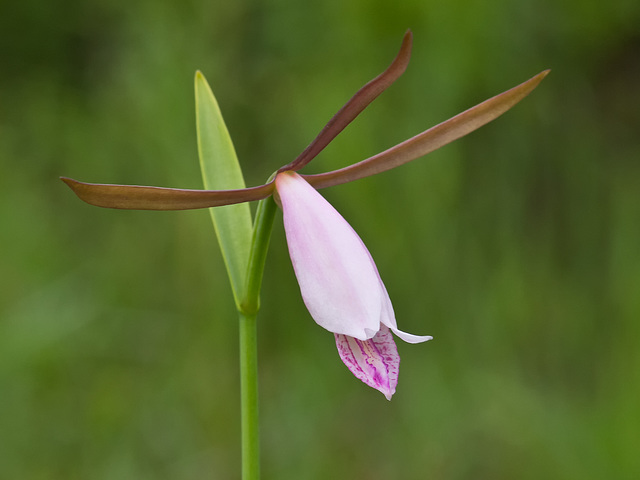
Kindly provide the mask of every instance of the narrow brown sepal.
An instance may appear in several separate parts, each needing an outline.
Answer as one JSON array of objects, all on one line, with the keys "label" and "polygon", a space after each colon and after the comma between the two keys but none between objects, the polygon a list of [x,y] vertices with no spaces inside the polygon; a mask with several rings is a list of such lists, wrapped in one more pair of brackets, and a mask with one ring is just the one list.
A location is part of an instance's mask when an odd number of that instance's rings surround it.
[{"label": "narrow brown sepal", "polygon": [[144,210],[178,210],[195,209],[228,205],[263,199],[272,194],[275,188],[274,183],[270,182],[264,185],[245,189],[216,191],[208,190],[195,190],[142,186],[99,184],[84,183],[65,177],[60,177],[80,199],[92,205],[106,208]]},{"label": "narrow brown sepal", "polygon": [[311,143],[295,160],[279,169],[278,171],[295,171],[299,170],[310,162],[376,98],[402,75],[406,69],[410,59],[412,43],[412,33],[410,29],[404,35],[402,44],[398,54],[389,67],[381,74],[362,87],[331,119]]}]

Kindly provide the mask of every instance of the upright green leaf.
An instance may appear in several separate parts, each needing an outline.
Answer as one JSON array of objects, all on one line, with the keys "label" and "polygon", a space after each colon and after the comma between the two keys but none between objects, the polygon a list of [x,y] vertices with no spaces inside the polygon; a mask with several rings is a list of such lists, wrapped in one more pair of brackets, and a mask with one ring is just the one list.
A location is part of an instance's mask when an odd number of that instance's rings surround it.
[{"label": "upright green leaf", "polygon": [[[199,157],[205,189],[212,190],[240,189],[246,186],[233,144],[223,119],[217,102],[204,76],[198,71],[195,78],[196,114]],[[248,203],[209,208],[229,276],[236,304],[240,306],[240,300],[244,287],[252,234],[252,225],[250,209]]]}]

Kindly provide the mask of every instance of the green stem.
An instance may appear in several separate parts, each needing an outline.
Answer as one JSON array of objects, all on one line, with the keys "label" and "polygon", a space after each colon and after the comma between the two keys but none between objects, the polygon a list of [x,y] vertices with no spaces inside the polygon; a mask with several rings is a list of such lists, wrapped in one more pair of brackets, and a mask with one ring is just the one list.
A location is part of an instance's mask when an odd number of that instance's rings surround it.
[{"label": "green stem", "polygon": [[246,315],[240,312],[239,324],[240,336],[240,376],[241,398],[241,436],[242,458],[242,480],[258,480],[260,476],[259,453],[258,397],[257,352],[257,315]]},{"label": "green stem", "polygon": [[265,261],[274,219],[277,208],[274,199],[270,197],[259,202],[254,223],[253,236],[247,273],[245,289],[239,309],[241,412],[242,462],[242,480],[258,480],[260,476],[259,453],[258,388],[257,345],[257,315],[259,308],[259,297]]},{"label": "green stem", "polygon": [[246,279],[245,289],[240,306],[240,311],[247,314],[257,314],[259,307],[259,297],[265,262],[274,220],[277,207],[272,196],[258,202],[254,224],[253,235]]}]

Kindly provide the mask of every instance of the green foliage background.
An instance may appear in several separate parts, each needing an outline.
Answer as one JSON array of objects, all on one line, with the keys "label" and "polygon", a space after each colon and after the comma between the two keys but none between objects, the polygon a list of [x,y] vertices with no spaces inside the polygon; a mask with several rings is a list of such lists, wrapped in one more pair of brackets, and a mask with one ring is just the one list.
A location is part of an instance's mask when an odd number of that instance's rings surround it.
[{"label": "green foliage background", "polygon": [[331,334],[313,324],[300,298],[278,218],[267,264],[260,327],[263,470],[265,479],[639,479],[640,357],[640,145],[640,3],[634,0],[606,2],[509,0],[456,2],[427,0],[383,1],[173,1],[67,0],[63,2],[12,2],[0,7],[0,266],[0,479],[239,479],[237,330],[231,293],[207,212],[152,213],[100,210],[81,203],[57,178],[60,174],[87,181],[201,188],[194,122],[193,74],[202,69],[219,100],[250,186],[264,181],[272,171],[295,157],[350,95],[389,64],[407,27],[415,32],[414,53],[408,72],[304,171],[318,172],[350,164],[384,149],[549,67],[553,72],[530,97],[500,119],[452,145],[394,171],[322,192],[359,232],[373,254],[393,300],[401,329],[436,337],[425,345],[399,344],[402,362],[398,392],[391,403],[353,378],[338,358]]}]

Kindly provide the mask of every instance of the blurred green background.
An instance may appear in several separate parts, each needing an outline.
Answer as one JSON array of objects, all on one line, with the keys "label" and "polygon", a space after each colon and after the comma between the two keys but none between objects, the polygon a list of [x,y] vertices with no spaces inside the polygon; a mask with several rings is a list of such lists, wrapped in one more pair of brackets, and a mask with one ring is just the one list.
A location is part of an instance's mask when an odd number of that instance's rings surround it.
[{"label": "blurred green background", "polygon": [[332,335],[316,326],[303,306],[287,254],[280,217],[276,221],[265,278],[259,333],[263,471],[265,479],[640,479],[640,252],[640,4],[636,0],[586,1],[316,1],[173,1],[67,0],[63,2],[10,2],[0,7],[0,232],[2,281],[0,291],[0,479],[239,479],[237,330],[230,289],[207,212],[130,212],[103,210],[83,204],[57,179],[60,174],[87,181],[201,188],[194,123],[193,74],[201,68],[217,96],[250,185],[259,183],[296,156],[354,91],[389,65],[407,28],[414,30],[414,53],[409,70],[304,171],[322,172],[364,159],[546,69],[553,70],[536,91],[505,116],[456,143],[392,172],[322,191],[367,242],[389,290],[401,329],[435,336],[435,341],[413,346],[398,342],[402,363],[398,390],[392,402],[354,378],[338,358]]}]

